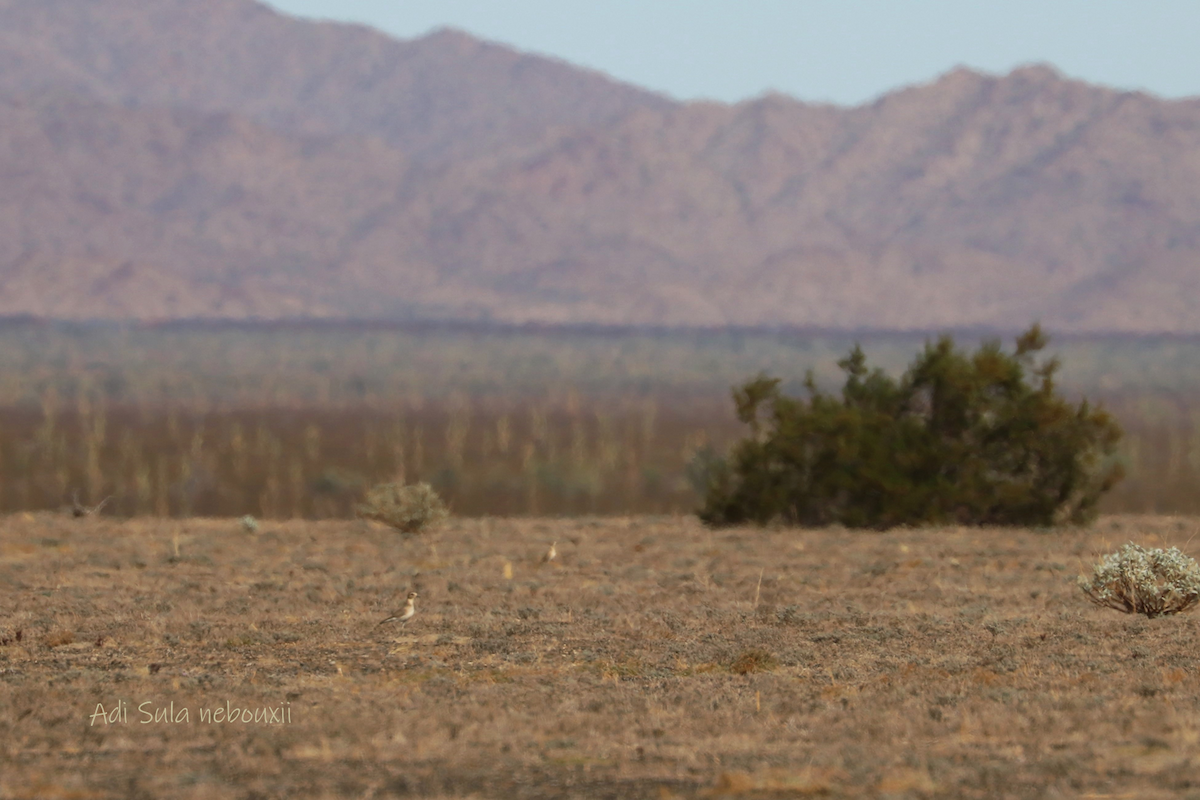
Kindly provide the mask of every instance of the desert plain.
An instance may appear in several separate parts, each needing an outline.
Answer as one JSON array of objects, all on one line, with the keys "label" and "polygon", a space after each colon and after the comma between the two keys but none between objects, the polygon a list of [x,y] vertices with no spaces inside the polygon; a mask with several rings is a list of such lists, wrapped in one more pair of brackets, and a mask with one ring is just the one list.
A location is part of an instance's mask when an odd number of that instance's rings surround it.
[{"label": "desert plain", "polygon": [[[693,517],[452,519],[439,530],[410,537],[366,521],[263,521],[255,534],[230,519],[111,519],[37,512],[0,518],[0,798],[329,798],[1014,797],[1200,797],[1200,675],[1196,616],[1188,614],[1149,620],[1090,605],[1074,582],[1099,556],[1127,542],[1190,549],[1200,521],[1184,517],[1107,516],[1088,527],[1038,530],[941,528],[891,530],[706,529]],[[416,616],[405,626],[376,624],[401,606],[409,590],[417,591]],[[559,557],[541,561],[553,541]]]}]

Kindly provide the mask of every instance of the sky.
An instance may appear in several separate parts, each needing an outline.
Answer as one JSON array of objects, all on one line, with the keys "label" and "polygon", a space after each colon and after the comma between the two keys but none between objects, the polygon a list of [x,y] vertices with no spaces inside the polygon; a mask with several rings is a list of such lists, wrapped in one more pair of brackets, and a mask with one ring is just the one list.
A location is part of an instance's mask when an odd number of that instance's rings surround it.
[{"label": "sky", "polygon": [[482,38],[605,72],[615,78],[683,100],[706,99],[734,102],[776,91],[807,101],[857,105],[900,87],[927,82],[960,65],[999,75],[1023,64],[1050,63],[1066,76],[1122,89],[1137,89],[1168,98],[1200,96],[1200,8],[1198,0],[795,0],[401,0],[268,0],[268,5],[292,15],[366,24],[402,39],[416,38],[442,26],[455,27]]}]

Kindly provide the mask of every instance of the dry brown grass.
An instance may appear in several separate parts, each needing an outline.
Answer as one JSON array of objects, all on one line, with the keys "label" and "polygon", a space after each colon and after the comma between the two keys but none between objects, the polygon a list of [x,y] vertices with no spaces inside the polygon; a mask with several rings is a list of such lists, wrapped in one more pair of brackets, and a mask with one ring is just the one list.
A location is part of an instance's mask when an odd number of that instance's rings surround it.
[{"label": "dry brown grass", "polygon": [[[443,530],[414,540],[363,522],[265,522],[259,535],[246,534],[236,520],[130,521],[21,514],[0,520],[0,797],[786,797],[824,794],[841,797],[1177,797],[1200,792],[1200,678],[1195,617],[1148,620],[1093,607],[1072,582],[1095,557],[1130,539],[1148,545],[1184,545],[1200,525],[1191,519],[1109,517],[1087,530],[1035,531],[939,529],[888,532],[704,530],[693,519],[451,520]],[[199,708],[283,709],[290,723],[203,723]],[[374,629],[412,587],[420,592],[415,619],[404,629]],[[125,709],[125,721],[89,724],[97,706]],[[550,540],[558,540],[558,562],[538,563]],[[142,725],[141,702],[161,720]]]}]

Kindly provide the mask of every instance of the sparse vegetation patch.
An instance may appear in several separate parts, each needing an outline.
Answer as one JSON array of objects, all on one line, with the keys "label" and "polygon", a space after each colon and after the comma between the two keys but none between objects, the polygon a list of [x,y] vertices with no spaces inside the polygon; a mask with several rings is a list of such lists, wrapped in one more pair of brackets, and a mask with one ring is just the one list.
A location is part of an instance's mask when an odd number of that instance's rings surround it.
[{"label": "sparse vegetation patch", "polygon": [[413,485],[404,485],[397,483],[383,483],[372,488],[359,508],[360,514],[366,518],[384,523],[404,533],[419,533],[445,520],[448,516],[448,510],[440,497],[428,483],[421,482]]},{"label": "sparse vegetation patch", "polygon": [[[92,518],[85,525],[59,513],[0,516],[0,797],[459,797],[543,800],[565,797],[829,797],[1183,796],[1200,783],[1200,675],[1195,668],[1200,629],[1117,615],[1084,602],[1072,580],[1032,565],[1070,563],[1117,533],[1157,547],[1187,539],[1179,518],[1111,518],[1050,537],[1032,529],[905,528],[869,536],[838,529],[743,530],[717,535],[690,517],[588,519],[448,519],[434,542],[348,521],[274,520],[257,537],[244,534],[234,518],[176,520]],[[377,627],[410,587],[421,594],[419,613],[402,629]],[[563,551],[552,570],[539,563],[545,538]],[[699,567],[712,575],[700,590],[689,576]],[[167,560],[177,535],[184,558]]]},{"label": "sparse vegetation patch", "polygon": [[1188,609],[1200,602],[1200,569],[1194,559],[1185,555],[1177,548],[1146,548],[1129,542],[1118,551],[1107,555],[1096,564],[1090,577],[1079,576],[1078,584],[1087,597],[1098,605],[1132,614],[1143,614],[1150,618],[1179,613]]},{"label": "sparse vegetation patch", "polygon": [[771,671],[778,666],[778,660],[769,652],[760,648],[750,648],[741,652],[732,662],[729,670],[735,674],[744,675],[757,672]]}]

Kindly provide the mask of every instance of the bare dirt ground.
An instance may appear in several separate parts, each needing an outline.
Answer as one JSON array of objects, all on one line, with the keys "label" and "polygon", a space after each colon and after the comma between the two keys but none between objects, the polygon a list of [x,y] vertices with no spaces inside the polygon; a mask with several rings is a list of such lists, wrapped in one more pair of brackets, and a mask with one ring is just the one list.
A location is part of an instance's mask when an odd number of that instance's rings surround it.
[{"label": "bare dirt ground", "polygon": [[[1194,519],[1107,517],[1091,528],[1048,531],[936,529],[859,533],[837,530],[708,531],[691,518],[568,520],[454,520],[436,533],[410,539],[362,522],[266,522],[250,535],[234,520],[113,520],[25,514],[0,519],[0,798],[550,797],[1200,797],[1200,657],[1195,616],[1145,620],[1090,606],[1072,581],[1101,554],[1127,541],[1184,547],[1200,527]],[[419,591],[416,616],[405,628],[375,624],[400,606],[409,588]],[[545,566],[538,559],[555,539],[560,558]]]}]

